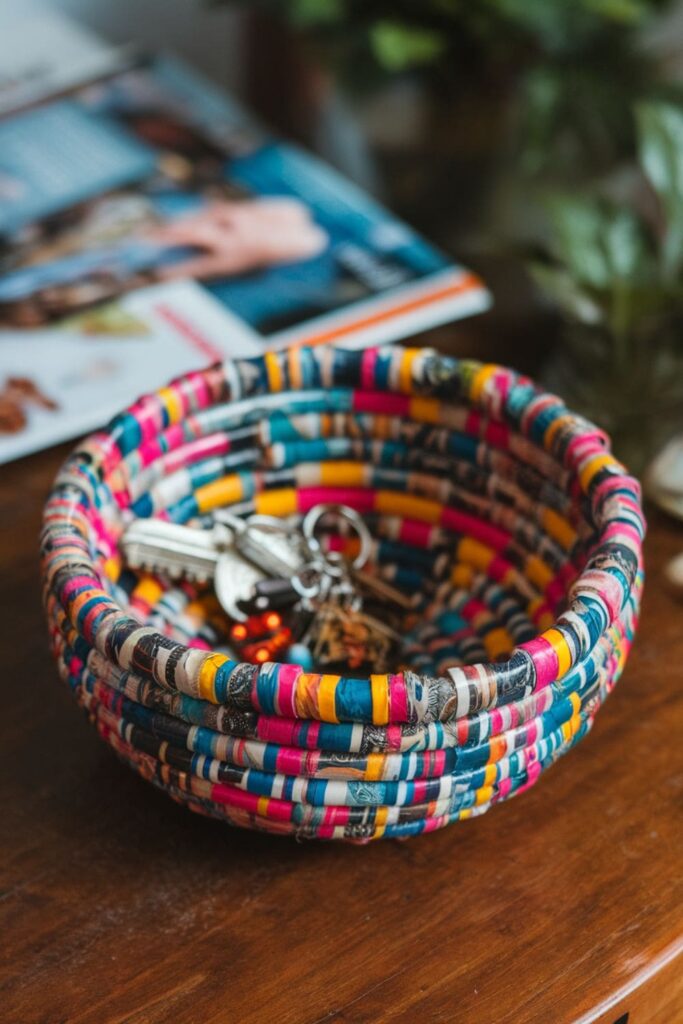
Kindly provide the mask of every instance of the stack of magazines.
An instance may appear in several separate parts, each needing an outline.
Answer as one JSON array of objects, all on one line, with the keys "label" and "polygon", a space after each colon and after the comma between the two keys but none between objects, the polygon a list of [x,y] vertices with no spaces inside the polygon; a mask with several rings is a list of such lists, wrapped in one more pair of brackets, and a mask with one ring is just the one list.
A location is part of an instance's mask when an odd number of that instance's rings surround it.
[{"label": "stack of magazines", "polygon": [[315,157],[272,136],[228,96],[177,61],[163,56],[142,58],[95,43],[75,29],[70,48],[64,40],[71,28],[61,23],[62,45],[49,51],[69,54],[69,76],[47,66],[36,81],[0,81],[0,463],[93,429],[136,396],[185,371],[212,362],[294,344],[340,343],[357,347],[391,341],[486,308],[490,298],[480,279],[441,253],[357,187]]}]

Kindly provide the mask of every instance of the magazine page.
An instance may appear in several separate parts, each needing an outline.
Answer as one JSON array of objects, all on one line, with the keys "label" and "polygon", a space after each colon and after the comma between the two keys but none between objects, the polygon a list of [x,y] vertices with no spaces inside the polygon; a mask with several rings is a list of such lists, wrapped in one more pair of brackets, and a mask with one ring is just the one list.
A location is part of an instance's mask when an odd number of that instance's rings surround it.
[{"label": "magazine page", "polygon": [[[157,58],[0,121],[0,375],[21,378],[20,346],[47,348],[50,336],[59,366],[74,358],[74,343],[90,344],[92,324],[100,311],[130,310],[133,296],[163,284],[173,318],[190,334],[218,338],[213,358],[253,354],[290,344],[340,343],[362,345],[391,341],[434,324],[486,308],[490,298],[479,278],[451,261],[359,189],[317,159],[290,144],[272,138],[233,101],[172,59]],[[160,384],[174,371],[171,365],[143,358],[129,376],[136,381],[125,401]],[[177,328],[156,313],[145,324],[157,324],[160,344],[168,345],[168,331],[177,339]],[[0,434],[0,461],[31,449]],[[84,421],[89,403],[93,415],[84,430],[102,421],[102,403],[82,392]],[[46,416],[31,402],[32,414],[56,426],[58,416]],[[133,362],[139,357],[129,343],[120,353]],[[53,442],[68,435],[61,427],[52,436]],[[44,431],[34,447],[50,443]],[[175,290],[189,279],[193,288]],[[119,344],[112,334],[105,344]]]},{"label": "magazine page", "polygon": [[80,315],[51,330],[5,331],[0,346],[0,462],[5,462],[88,432],[107,422],[139,394],[159,386],[178,375],[233,355],[250,356],[260,354],[262,345],[244,331],[240,322],[234,317],[233,330],[226,333],[226,311],[193,281],[188,280],[142,288]]},{"label": "magazine page", "polygon": [[27,0],[18,3],[14,0],[0,0],[0,116],[111,73],[127,62],[126,48],[114,47],[63,14]]}]

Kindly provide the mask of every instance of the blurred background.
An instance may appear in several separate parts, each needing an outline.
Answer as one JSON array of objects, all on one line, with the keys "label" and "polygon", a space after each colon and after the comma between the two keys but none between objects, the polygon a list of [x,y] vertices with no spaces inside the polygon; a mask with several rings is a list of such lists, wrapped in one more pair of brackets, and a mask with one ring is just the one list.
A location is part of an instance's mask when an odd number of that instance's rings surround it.
[{"label": "blurred background", "polygon": [[683,425],[683,4],[666,0],[302,0],[241,3],[223,0],[47,0],[43,4],[74,18],[113,42],[175,52],[243,101],[272,128],[314,150],[454,257],[481,273],[494,294],[493,312],[431,333],[426,340],[457,353],[495,359],[533,371],[572,404],[612,432],[618,454],[640,473]]}]

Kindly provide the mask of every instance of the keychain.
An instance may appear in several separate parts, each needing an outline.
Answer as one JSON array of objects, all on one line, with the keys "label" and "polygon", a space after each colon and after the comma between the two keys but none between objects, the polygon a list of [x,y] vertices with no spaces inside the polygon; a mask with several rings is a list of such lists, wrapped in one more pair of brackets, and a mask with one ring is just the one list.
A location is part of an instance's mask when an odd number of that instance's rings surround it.
[{"label": "keychain", "polygon": [[[333,671],[347,667],[355,671],[375,666],[375,671],[382,671],[402,639],[397,630],[366,611],[360,589],[364,588],[404,608],[410,600],[392,587],[361,572],[371,553],[372,538],[361,516],[349,506],[334,504],[320,504],[311,509],[303,519],[302,533],[310,551],[317,556],[321,572],[321,585],[318,593],[302,602],[314,611],[311,624],[300,642],[308,647],[315,664]],[[317,527],[330,517],[353,529],[359,537],[360,547],[357,556],[348,561],[338,552],[323,552],[316,533]],[[389,610],[383,607],[385,616]]]},{"label": "keychain", "polygon": [[[314,506],[303,519],[300,529],[290,521],[256,514],[244,519],[226,510],[216,511],[211,529],[190,527],[155,519],[138,519],[125,530],[120,544],[128,565],[168,577],[213,585],[218,600],[234,624],[229,637],[242,658],[260,661],[275,658],[294,643],[299,655],[307,651],[310,661],[327,668],[346,666],[353,669],[386,665],[403,638],[396,628],[397,612],[411,610],[412,600],[394,587],[363,570],[371,554],[372,538],[362,517],[349,506],[328,503]],[[359,552],[350,560],[337,551],[323,551],[317,531],[330,519],[344,531],[352,530],[359,539]],[[374,602],[383,618],[370,613]],[[281,616],[289,611],[291,622],[284,623]]]}]

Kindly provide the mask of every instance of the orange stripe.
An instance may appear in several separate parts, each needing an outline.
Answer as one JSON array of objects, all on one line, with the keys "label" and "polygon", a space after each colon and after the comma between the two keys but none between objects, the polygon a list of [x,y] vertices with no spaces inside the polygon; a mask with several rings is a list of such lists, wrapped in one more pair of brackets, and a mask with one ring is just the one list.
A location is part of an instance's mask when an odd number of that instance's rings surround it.
[{"label": "orange stripe", "polygon": [[381,311],[362,318],[353,323],[339,326],[318,334],[309,336],[293,342],[294,346],[313,346],[332,341],[344,336],[387,321],[405,313],[409,313],[444,299],[476,289],[483,288],[482,282],[475,274],[467,273],[455,284],[438,289],[414,299],[398,303],[388,310]]}]

